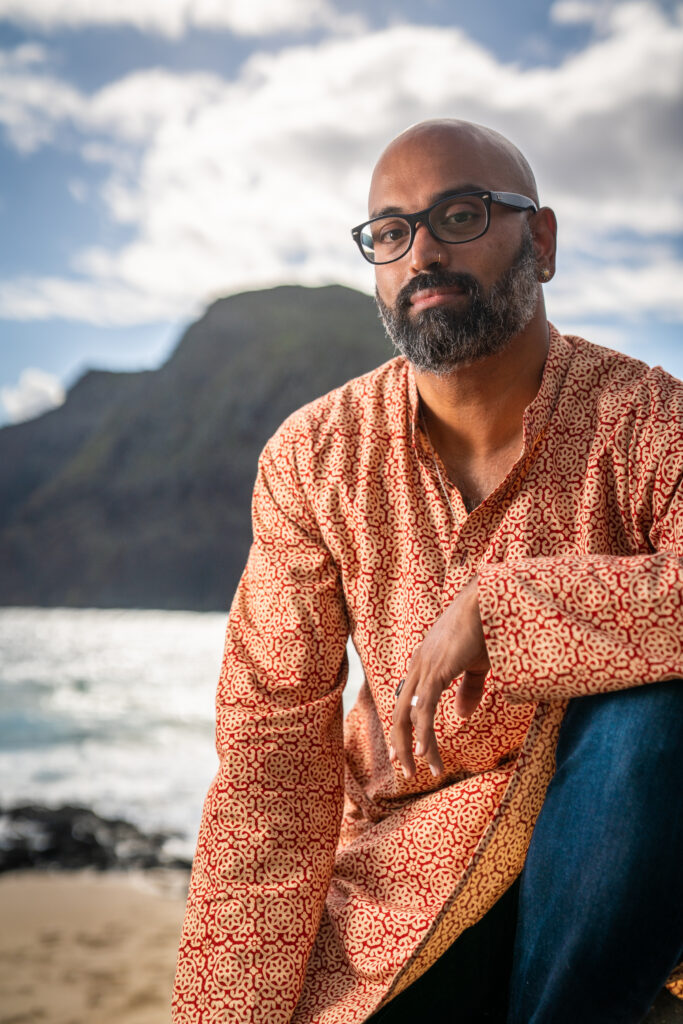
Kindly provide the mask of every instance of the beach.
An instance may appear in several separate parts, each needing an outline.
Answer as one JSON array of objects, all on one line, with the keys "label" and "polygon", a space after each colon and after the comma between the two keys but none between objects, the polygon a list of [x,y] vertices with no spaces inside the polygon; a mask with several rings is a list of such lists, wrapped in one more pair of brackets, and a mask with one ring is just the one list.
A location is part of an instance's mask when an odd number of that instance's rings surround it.
[{"label": "beach", "polygon": [[[0,1024],[169,1024],[173,976],[192,856],[202,803],[217,763],[213,742],[213,700],[225,626],[223,614],[85,609],[0,609]],[[683,1004],[663,992],[646,1024],[683,1024]],[[356,653],[349,647],[350,676],[344,696],[345,711],[353,703],[364,675]]]},{"label": "beach", "polygon": [[188,878],[187,872],[162,870],[145,872],[97,872],[88,869],[72,872],[9,872],[0,877],[0,1024],[155,1024],[170,1021],[170,999]]},{"label": "beach", "polygon": [[[225,614],[144,610],[7,608],[0,610],[0,1024],[168,1024],[171,991],[188,881],[203,801],[218,763],[214,745],[214,699],[225,629]],[[349,646],[350,678],[344,696],[345,712],[354,701],[364,674],[354,650]]]},{"label": "beach", "polygon": [[[72,872],[12,871],[0,877],[0,1024],[168,1024],[177,946],[182,922],[188,872],[163,869],[141,872],[96,872],[86,869]],[[679,1024],[683,1019],[683,1004],[663,991],[645,1024]]]}]

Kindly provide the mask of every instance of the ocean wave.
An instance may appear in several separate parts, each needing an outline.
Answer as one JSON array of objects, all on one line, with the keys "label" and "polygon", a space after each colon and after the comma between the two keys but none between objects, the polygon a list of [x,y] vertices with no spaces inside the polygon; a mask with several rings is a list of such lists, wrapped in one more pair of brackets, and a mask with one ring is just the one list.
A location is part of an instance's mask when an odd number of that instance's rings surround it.
[{"label": "ocean wave", "polygon": [[[218,764],[214,746],[214,704],[227,616],[221,613],[125,610],[0,608],[0,803],[5,807],[29,804],[55,809],[76,804],[99,816],[123,819],[147,835],[157,832],[173,833],[176,854],[189,859],[193,853],[203,800]],[[363,674],[357,656],[351,651],[352,669],[344,700],[346,710],[354,700]]]}]

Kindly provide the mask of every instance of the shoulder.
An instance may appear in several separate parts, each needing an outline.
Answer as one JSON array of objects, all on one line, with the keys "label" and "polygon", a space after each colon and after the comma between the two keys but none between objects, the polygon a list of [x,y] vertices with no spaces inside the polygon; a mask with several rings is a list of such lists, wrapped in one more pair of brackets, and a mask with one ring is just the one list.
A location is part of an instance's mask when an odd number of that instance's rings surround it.
[{"label": "shoulder", "polygon": [[659,367],[650,367],[644,362],[618,351],[592,343],[578,336],[564,335],[564,340],[572,351],[566,382],[566,390],[575,398],[583,396],[591,404],[595,404],[601,421],[618,422],[625,417],[640,422],[665,422],[675,430],[683,431],[683,383]]},{"label": "shoulder", "polygon": [[340,446],[349,447],[371,436],[388,439],[394,434],[404,428],[408,398],[409,367],[405,359],[397,357],[366,374],[354,379],[300,408],[288,417],[266,445],[266,451],[274,457],[280,457],[289,452],[295,451],[309,458],[324,458],[325,452]]},{"label": "shoulder", "polygon": [[355,378],[292,413],[267,443],[260,457],[258,480],[267,486],[282,504],[293,509],[304,503],[311,522],[316,518],[315,509],[321,500],[334,503],[338,500],[334,495],[354,489],[354,482],[372,472],[385,459],[395,440],[401,445],[406,429],[409,405],[409,384],[413,379],[408,363],[400,356],[365,375]]}]

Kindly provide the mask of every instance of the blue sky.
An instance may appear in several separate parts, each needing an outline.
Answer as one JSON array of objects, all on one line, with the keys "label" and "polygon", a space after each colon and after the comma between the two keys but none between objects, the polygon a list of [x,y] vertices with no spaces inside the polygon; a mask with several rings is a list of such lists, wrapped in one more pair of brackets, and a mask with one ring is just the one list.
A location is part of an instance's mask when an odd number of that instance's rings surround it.
[{"label": "blue sky", "polygon": [[139,369],[160,364],[186,324],[217,296],[289,281],[310,285],[337,282],[372,291],[372,270],[361,261],[347,230],[364,216],[369,173],[380,150],[392,136],[417,119],[446,115],[470,118],[503,131],[525,151],[537,173],[542,200],[555,208],[560,222],[558,275],[547,289],[548,314],[560,328],[624,350],[683,377],[680,330],[683,313],[681,98],[683,94],[683,4],[668,0],[531,0],[516,5],[505,0],[403,2],[344,0],[23,0],[0,1],[0,423],[23,418],[57,401],[86,367]]}]

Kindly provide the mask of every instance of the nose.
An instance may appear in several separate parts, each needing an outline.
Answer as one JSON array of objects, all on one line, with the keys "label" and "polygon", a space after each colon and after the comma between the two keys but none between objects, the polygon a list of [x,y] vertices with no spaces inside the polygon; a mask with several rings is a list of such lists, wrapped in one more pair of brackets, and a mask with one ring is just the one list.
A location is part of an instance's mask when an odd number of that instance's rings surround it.
[{"label": "nose", "polygon": [[416,273],[429,269],[433,269],[442,263],[444,246],[433,236],[426,223],[421,222],[417,225],[410,254],[411,269]]}]

